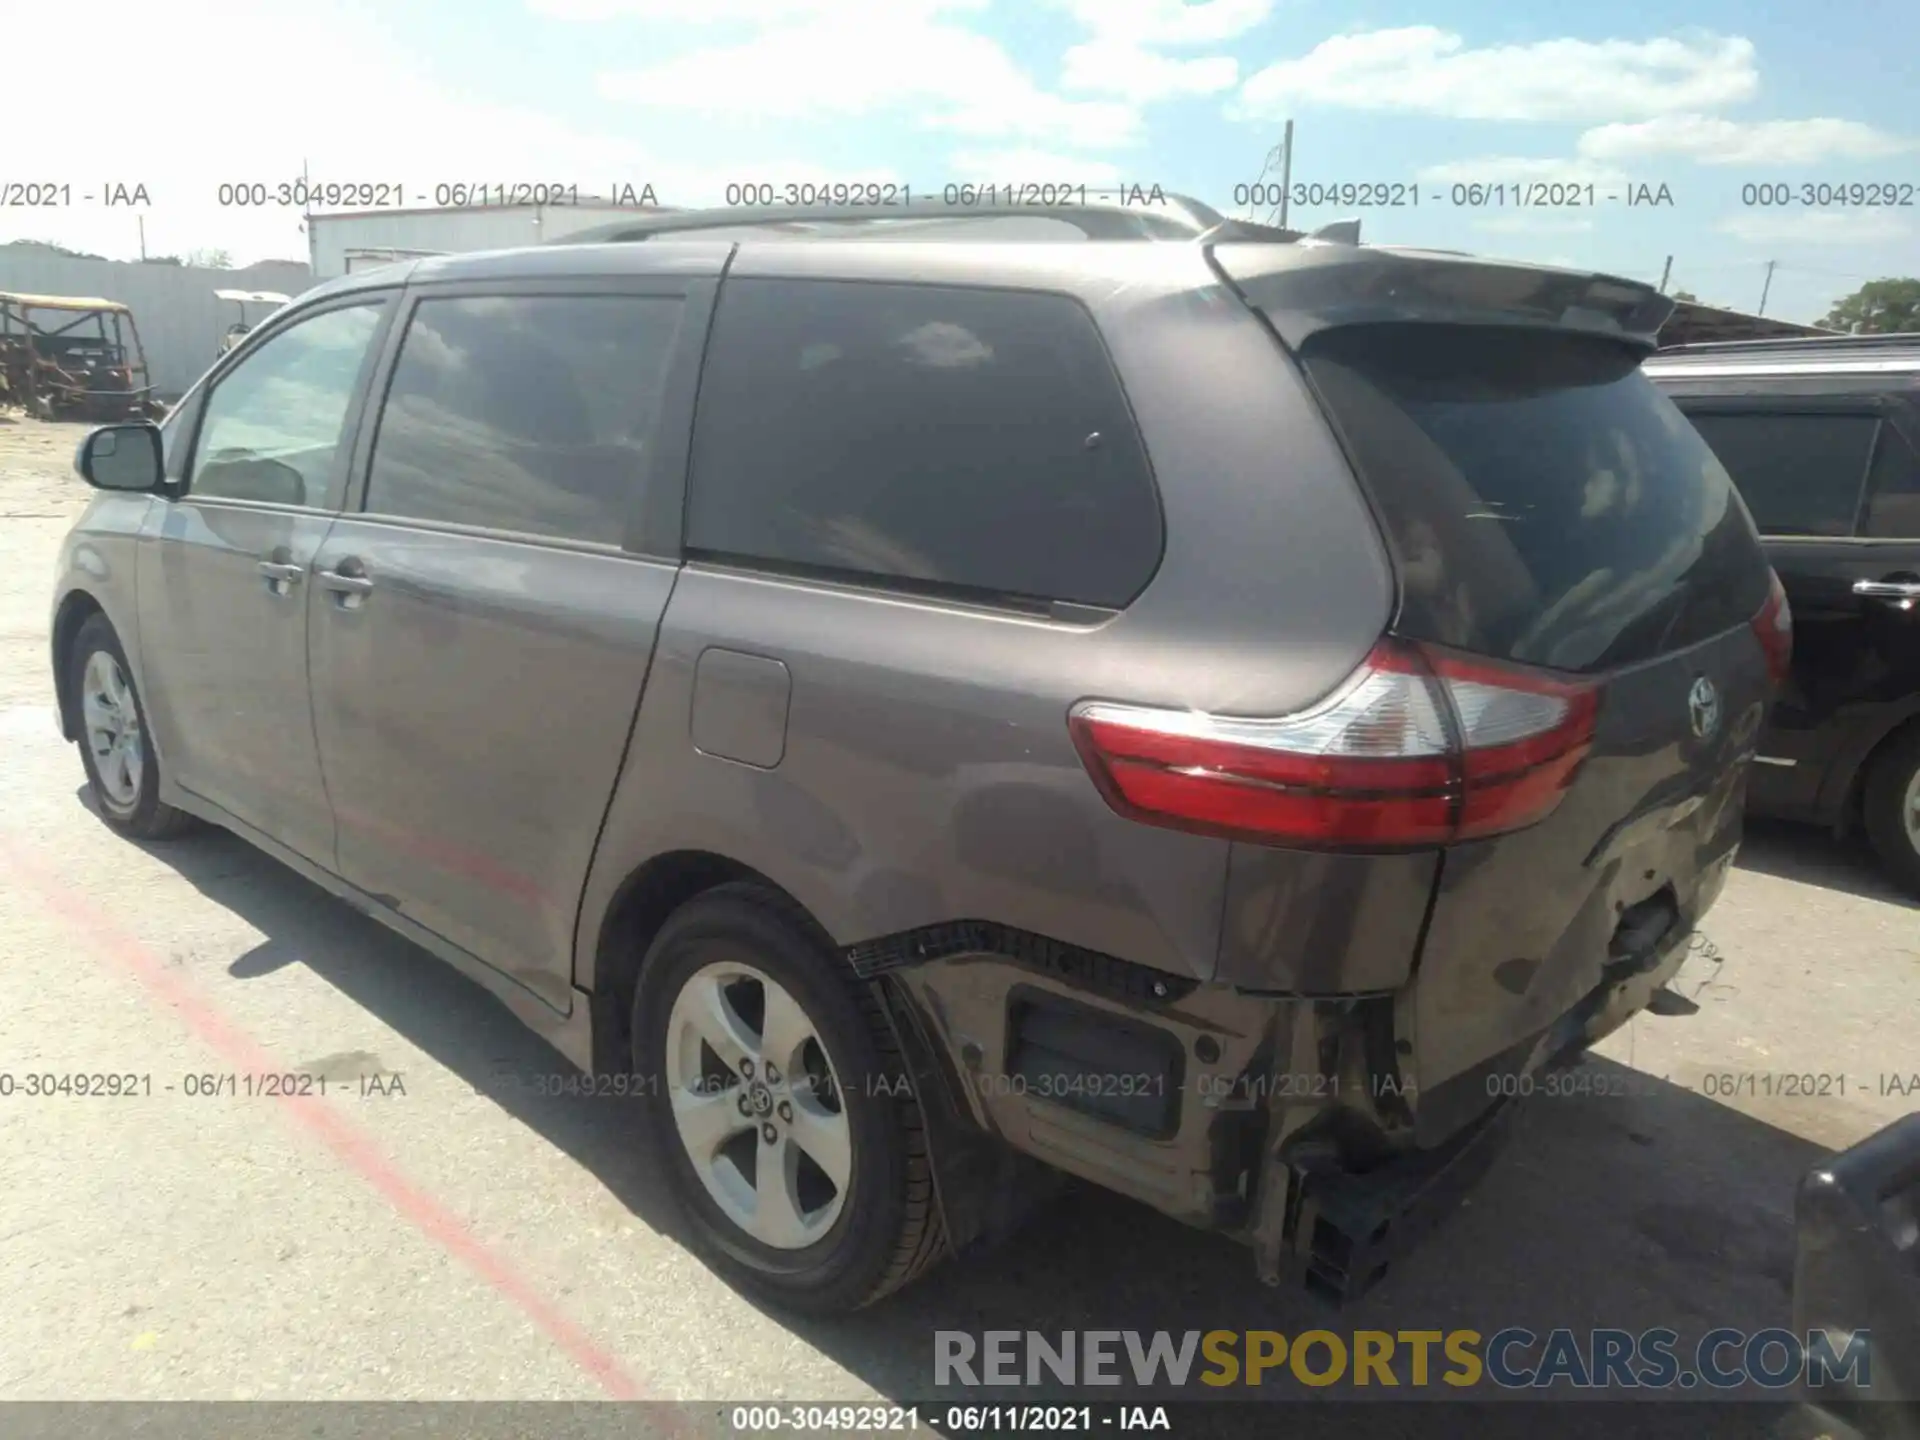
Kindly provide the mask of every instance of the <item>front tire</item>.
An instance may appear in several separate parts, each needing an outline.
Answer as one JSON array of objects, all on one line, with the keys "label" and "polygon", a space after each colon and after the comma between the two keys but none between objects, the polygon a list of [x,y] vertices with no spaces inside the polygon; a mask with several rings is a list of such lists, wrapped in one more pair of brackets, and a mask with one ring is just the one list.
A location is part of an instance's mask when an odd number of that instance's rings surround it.
[{"label": "front tire", "polygon": [[97,613],[83,622],[68,653],[68,685],[79,721],[81,757],[96,808],[109,827],[129,838],[144,840],[170,839],[190,826],[191,816],[159,800],[160,765],[150,742],[146,719],[125,653],[109,620]]},{"label": "front tire", "polygon": [[652,942],[642,967],[632,1015],[633,1071],[643,1078],[652,1139],[702,1257],[728,1280],[789,1308],[817,1314],[843,1313],[871,1303],[920,1275],[945,1250],[919,1107],[877,998],[854,977],[811,919],[784,897],[760,886],[735,882],[701,894],[672,915]]},{"label": "front tire", "polygon": [[1886,872],[1907,892],[1920,897],[1920,728],[1911,728],[1874,761],[1866,777],[1863,799],[1864,828]]}]

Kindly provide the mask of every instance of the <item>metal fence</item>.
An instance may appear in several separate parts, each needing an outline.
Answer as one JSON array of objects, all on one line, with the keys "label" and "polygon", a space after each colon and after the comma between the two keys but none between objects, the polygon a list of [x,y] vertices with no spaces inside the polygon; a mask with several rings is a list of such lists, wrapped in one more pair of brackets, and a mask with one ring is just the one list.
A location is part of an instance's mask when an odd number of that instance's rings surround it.
[{"label": "metal fence", "polygon": [[[118,301],[131,307],[146,354],[152,384],[160,399],[175,400],[216,360],[222,335],[240,315],[235,303],[215,298],[215,289],[271,290],[294,296],[313,285],[309,265],[295,262],[269,262],[235,270],[69,257],[15,245],[0,245],[0,291],[92,297]],[[251,322],[264,318],[263,308],[248,307]]]}]

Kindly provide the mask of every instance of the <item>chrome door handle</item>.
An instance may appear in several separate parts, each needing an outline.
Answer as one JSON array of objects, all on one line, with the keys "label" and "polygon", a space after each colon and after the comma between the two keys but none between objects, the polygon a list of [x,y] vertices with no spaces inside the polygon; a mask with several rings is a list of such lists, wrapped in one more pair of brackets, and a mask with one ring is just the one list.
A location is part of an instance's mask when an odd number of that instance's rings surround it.
[{"label": "chrome door handle", "polygon": [[324,570],[317,573],[318,577],[325,588],[331,591],[347,594],[365,594],[373,588],[372,578],[362,575],[345,574],[338,571]]},{"label": "chrome door handle", "polygon": [[305,567],[297,564],[268,561],[262,561],[257,565],[260,573],[272,580],[293,584],[301,581],[305,574]]},{"label": "chrome door handle", "polygon": [[1852,588],[1854,594],[1866,598],[1901,600],[1920,600],[1920,582],[1860,580],[1855,582]]}]

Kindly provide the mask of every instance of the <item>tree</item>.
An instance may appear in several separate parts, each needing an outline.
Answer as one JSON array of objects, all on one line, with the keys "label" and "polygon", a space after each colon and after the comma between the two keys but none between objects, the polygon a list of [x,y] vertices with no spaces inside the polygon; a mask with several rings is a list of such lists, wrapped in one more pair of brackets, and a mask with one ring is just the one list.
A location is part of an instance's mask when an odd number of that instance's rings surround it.
[{"label": "tree", "polygon": [[223,269],[232,268],[232,260],[228,251],[214,248],[190,250],[185,258],[185,263],[191,266]]},{"label": "tree", "polygon": [[1691,291],[1682,289],[1673,292],[1672,298],[1677,302],[1700,304],[1699,297]]},{"label": "tree", "polygon": [[1868,282],[1852,294],[1836,302],[1821,324],[1848,333],[1881,334],[1920,332],[1920,278],[1883,278]]}]

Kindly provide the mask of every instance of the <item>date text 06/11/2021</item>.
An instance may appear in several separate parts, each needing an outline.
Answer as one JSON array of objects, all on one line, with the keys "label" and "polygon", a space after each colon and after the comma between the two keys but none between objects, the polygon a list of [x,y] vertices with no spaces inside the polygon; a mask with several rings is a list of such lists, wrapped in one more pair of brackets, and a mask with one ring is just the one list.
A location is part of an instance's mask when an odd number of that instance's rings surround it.
[{"label": "date text 06/11/2021", "polygon": [[158,1076],[151,1073],[120,1071],[63,1072],[29,1071],[0,1071],[0,1102],[42,1100],[145,1099],[154,1097],[268,1099],[343,1097],[358,1098],[404,1097],[408,1092],[400,1073],[333,1074],[297,1071],[273,1072],[195,1072]]},{"label": "date text 06/11/2021", "polygon": [[[1047,1432],[1086,1434],[1104,1431],[1176,1431],[1170,1406],[1120,1403],[1090,1404],[810,1404],[768,1403],[731,1406],[723,1415],[728,1428],[734,1435],[797,1434],[864,1436],[927,1431],[947,1435]],[[1267,1433],[1257,1427],[1248,1434]]]},{"label": "date text 06/11/2021", "polygon": [[1352,209],[1416,209],[1427,206],[1479,209],[1589,209],[1604,205],[1637,208],[1671,209],[1677,202],[1669,183],[1657,181],[1618,181],[1601,184],[1588,181],[1459,181],[1447,184],[1414,181],[1372,180],[1283,183],[1264,181],[1234,185],[1230,196],[1235,207],[1280,207],[1283,203],[1302,208],[1333,206]]}]

